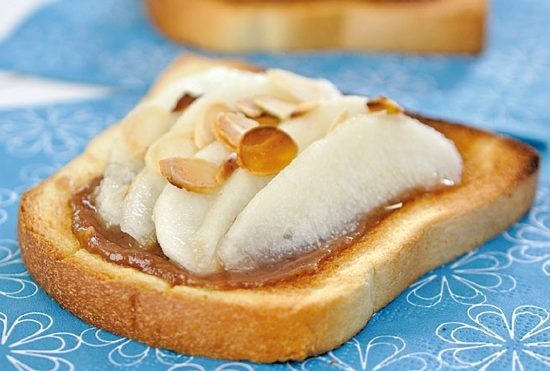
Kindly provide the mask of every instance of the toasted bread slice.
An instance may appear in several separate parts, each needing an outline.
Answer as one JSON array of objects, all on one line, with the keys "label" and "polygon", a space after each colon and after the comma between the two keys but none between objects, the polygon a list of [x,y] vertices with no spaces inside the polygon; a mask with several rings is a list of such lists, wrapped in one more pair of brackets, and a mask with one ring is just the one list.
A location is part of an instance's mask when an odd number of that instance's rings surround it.
[{"label": "toasted bread slice", "polygon": [[[80,186],[102,174],[106,163],[106,153],[119,126],[112,127],[92,141],[84,153],[65,166],[57,173],[23,195],[20,208],[19,237],[24,261],[34,279],[56,300],[73,314],[98,327],[159,347],[169,348],[183,353],[236,360],[241,359],[266,362],[300,359],[335,348],[359,331],[374,312],[386,305],[424,273],[478,246],[511,225],[527,211],[532,203],[537,183],[538,155],[531,147],[517,141],[457,124],[416,116],[422,121],[440,131],[455,142],[464,162],[462,183],[445,191],[425,194],[396,211],[371,230],[356,244],[339,252],[323,263],[316,273],[262,288],[223,290],[184,286],[171,286],[160,278],[108,262],[82,248],[71,231],[70,197]],[[195,58],[184,58],[175,63],[161,78],[150,94],[173,78],[215,62]]]},{"label": "toasted bread slice", "polygon": [[229,51],[279,50],[333,48],[404,52],[474,53],[483,48],[487,0],[282,0],[146,0],[150,17],[160,30],[173,39],[207,48]]}]

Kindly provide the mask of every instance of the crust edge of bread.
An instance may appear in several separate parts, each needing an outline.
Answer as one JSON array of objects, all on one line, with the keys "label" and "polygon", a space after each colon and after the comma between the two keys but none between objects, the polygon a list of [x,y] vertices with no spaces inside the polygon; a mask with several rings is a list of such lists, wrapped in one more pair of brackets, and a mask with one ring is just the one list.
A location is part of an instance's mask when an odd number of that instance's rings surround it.
[{"label": "crust edge of bread", "polygon": [[488,0],[424,0],[406,1],[362,0],[326,0],[316,1],[306,0],[284,1],[230,0],[147,0],[146,5],[149,16],[160,31],[177,41],[222,51],[271,51],[338,48],[352,50],[365,50],[416,53],[453,53],[472,54],[480,52],[484,45],[486,16],[489,7]]},{"label": "crust edge of bread", "polygon": [[[70,230],[71,215],[67,200],[77,187],[101,173],[106,162],[105,153],[119,127],[113,126],[93,140],[84,153],[68,164],[57,173],[23,195],[21,200],[18,230],[23,259],[31,275],[42,288],[71,313],[97,327],[159,347],[168,348],[182,353],[234,360],[244,359],[261,362],[297,360],[335,348],[362,329],[372,314],[395,298],[422,274],[466,252],[499,233],[527,212],[533,201],[538,177],[538,155],[532,148],[519,142],[458,125],[455,130],[462,130],[465,136],[487,141],[511,161],[511,168],[500,184],[489,184],[478,194],[470,194],[469,204],[440,213],[420,212],[418,218],[423,218],[423,226],[398,244],[391,240],[400,238],[387,233],[399,225],[391,220],[379,232],[378,241],[390,240],[385,244],[391,248],[364,250],[369,241],[354,246],[349,256],[345,255],[305,283],[283,285],[258,289],[221,291],[182,286],[170,287],[161,279],[107,262],[81,248]],[[176,76],[191,63],[213,63],[192,57],[178,60],[163,76]],[[419,119],[437,125],[441,120]],[[161,78],[157,85],[167,83],[167,78]]]}]

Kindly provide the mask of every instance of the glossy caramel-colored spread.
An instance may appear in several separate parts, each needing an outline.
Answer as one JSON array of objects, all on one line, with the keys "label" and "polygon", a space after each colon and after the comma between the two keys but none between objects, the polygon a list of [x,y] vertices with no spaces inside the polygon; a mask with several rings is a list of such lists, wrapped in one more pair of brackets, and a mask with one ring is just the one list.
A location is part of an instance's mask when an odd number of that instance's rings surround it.
[{"label": "glossy caramel-colored spread", "polygon": [[185,285],[224,289],[260,287],[294,279],[299,276],[311,274],[317,271],[326,259],[335,253],[357,242],[364,234],[368,230],[377,224],[397,208],[384,208],[363,218],[354,232],[338,239],[310,253],[273,265],[250,271],[225,271],[208,275],[200,275],[194,274],[166,257],[157,243],[146,246],[141,245],[129,235],[123,232],[117,227],[107,227],[98,215],[94,203],[94,192],[101,179],[97,177],[74,194],[70,201],[73,210],[72,229],[82,247],[92,253],[98,254],[108,261],[122,266],[135,268],[142,272],[156,276],[166,281],[172,285]]}]

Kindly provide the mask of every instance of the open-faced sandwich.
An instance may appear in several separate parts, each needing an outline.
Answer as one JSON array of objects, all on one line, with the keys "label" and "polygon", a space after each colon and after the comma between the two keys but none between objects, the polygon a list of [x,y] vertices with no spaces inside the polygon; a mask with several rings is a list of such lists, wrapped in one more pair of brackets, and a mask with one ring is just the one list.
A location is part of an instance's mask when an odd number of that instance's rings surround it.
[{"label": "open-faced sandwich", "polygon": [[83,154],[22,197],[18,232],[24,260],[34,279],[64,307],[90,324],[154,345],[190,354],[267,362],[303,358],[335,348],[359,331],[371,316],[424,273],[477,246],[509,226],[530,208],[537,183],[538,155],[529,145],[469,127],[409,114],[391,99],[344,95],[328,81],[303,77],[284,70],[264,70],[241,63],[184,57],[173,64],[132,112],[93,141]]}]

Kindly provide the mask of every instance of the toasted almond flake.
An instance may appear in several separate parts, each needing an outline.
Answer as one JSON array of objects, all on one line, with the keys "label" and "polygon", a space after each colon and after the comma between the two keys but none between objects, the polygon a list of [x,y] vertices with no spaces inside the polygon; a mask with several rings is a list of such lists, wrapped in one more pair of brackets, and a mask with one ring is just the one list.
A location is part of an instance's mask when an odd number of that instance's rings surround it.
[{"label": "toasted almond flake", "polygon": [[337,115],[330,125],[329,128],[328,132],[332,132],[335,128],[339,126],[347,120],[349,119],[349,113],[347,109],[344,109]]},{"label": "toasted almond flake", "polygon": [[233,151],[223,162],[219,168],[216,175],[216,179],[219,184],[223,184],[231,175],[238,167],[237,158],[237,154]]},{"label": "toasted almond flake", "polygon": [[384,209],[389,211],[399,209],[403,207],[403,202],[399,202],[391,205],[385,206]]},{"label": "toasted almond flake", "polygon": [[236,102],[236,107],[240,112],[244,113],[247,117],[251,118],[255,118],[261,116],[264,112],[265,111],[261,108],[255,103],[253,98],[245,98],[247,99],[242,99]]},{"label": "toasted almond flake", "polygon": [[294,118],[299,117],[308,113],[318,107],[319,103],[315,101],[312,101],[308,102],[303,102],[297,105],[294,110],[289,117]]},{"label": "toasted almond flake", "polygon": [[395,114],[403,112],[403,108],[399,106],[396,102],[384,96],[373,98],[374,99],[369,99],[367,103],[367,108],[368,106],[370,112],[377,112],[385,110],[389,114]]},{"label": "toasted almond flake", "polygon": [[276,174],[290,163],[296,156],[298,152],[298,147],[294,140],[284,131],[274,126],[258,126],[247,131],[243,136],[237,148],[238,160],[239,165],[254,174],[261,175],[267,175]]},{"label": "toasted almond flake", "polygon": [[195,144],[199,149],[204,147],[212,142],[216,139],[214,135],[214,127],[216,120],[218,116],[221,112],[230,112],[232,111],[226,104],[222,103],[215,103],[206,109],[201,120],[195,124],[194,133],[194,138]]},{"label": "toasted almond flake", "polygon": [[198,97],[187,93],[184,93],[178,100],[172,110],[172,112],[179,112],[183,111],[193,103]]},{"label": "toasted almond flake", "polygon": [[280,119],[268,113],[264,113],[260,116],[253,119],[258,122],[260,125],[273,126],[278,126],[281,121]]},{"label": "toasted almond flake", "polygon": [[219,186],[217,179],[218,165],[201,159],[195,158],[172,157],[167,159],[161,160],[159,163],[161,174],[166,178],[168,182],[177,187],[191,192],[200,193],[209,193],[215,190]]},{"label": "toasted almond flake", "polygon": [[255,103],[262,109],[266,112],[282,120],[289,118],[292,114],[296,108],[296,104],[271,96],[267,95],[257,96],[258,97],[253,98],[254,103]]},{"label": "toasted almond flake", "polygon": [[223,112],[218,114],[214,127],[214,132],[217,139],[229,148],[232,149],[236,148],[244,133],[248,130],[258,125],[257,121],[247,118],[243,113]]}]

